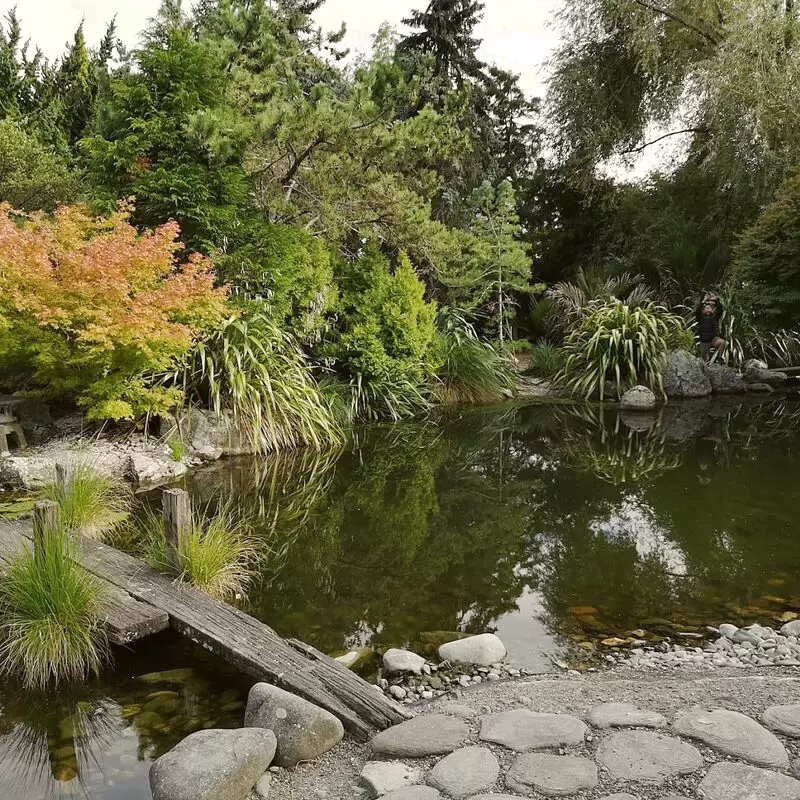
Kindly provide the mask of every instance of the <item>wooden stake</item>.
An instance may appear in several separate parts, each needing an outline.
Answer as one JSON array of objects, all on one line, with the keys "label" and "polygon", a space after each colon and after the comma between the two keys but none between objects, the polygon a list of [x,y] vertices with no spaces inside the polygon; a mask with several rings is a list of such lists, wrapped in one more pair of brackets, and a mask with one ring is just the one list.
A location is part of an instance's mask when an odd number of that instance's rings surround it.
[{"label": "wooden stake", "polygon": [[56,478],[56,483],[62,490],[66,490],[74,481],[76,471],[73,464],[61,463],[57,463],[55,466]]},{"label": "wooden stake", "polygon": [[49,500],[42,500],[36,502],[34,506],[33,527],[34,525],[34,555],[41,551],[46,536],[55,534],[59,530],[60,522],[60,506],[56,502]]},{"label": "wooden stake", "polygon": [[168,489],[163,491],[162,496],[163,515],[165,527],[167,563],[173,572],[181,573],[180,553],[181,545],[189,529],[191,522],[191,507],[189,495],[186,491],[178,489]]}]

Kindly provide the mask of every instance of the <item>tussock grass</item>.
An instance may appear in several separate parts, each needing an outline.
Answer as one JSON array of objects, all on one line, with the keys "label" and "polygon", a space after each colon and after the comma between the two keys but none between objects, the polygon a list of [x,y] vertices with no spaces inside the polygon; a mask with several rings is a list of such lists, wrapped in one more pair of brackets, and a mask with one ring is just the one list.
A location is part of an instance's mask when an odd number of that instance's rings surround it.
[{"label": "tussock grass", "polygon": [[[237,517],[229,505],[212,516],[207,513],[194,514],[188,533],[181,543],[179,552],[180,572],[179,579],[219,600],[245,600],[258,570],[258,556],[249,525]],[[137,542],[133,550],[154,568],[162,572],[169,572],[163,516],[150,510],[143,513],[136,536]]]},{"label": "tussock grass", "polygon": [[0,582],[0,673],[16,677],[28,688],[41,690],[52,684],[84,680],[91,673],[97,674],[110,654],[100,614],[103,591],[100,581],[81,568],[73,558],[75,544],[64,529],[47,532],[35,554],[27,549],[0,569],[3,573]]},{"label": "tussock grass", "polygon": [[121,478],[117,478],[99,473],[89,465],[77,465],[72,474],[72,478],[66,486],[55,483],[46,485],[43,491],[44,497],[59,504],[61,511],[61,519],[66,529],[74,533],[94,539],[102,539],[120,525],[129,515],[132,500],[130,489]]}]

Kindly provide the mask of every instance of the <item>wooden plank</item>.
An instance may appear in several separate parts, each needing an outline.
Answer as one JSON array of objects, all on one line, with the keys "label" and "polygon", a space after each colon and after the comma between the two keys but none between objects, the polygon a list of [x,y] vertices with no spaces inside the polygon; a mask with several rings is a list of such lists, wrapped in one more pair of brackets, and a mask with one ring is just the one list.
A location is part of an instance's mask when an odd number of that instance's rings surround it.
[{"label": "wooden plank", "polygon": [[82,562],[86,569],[114,583],[138,599],[166,611],[175,630],[220,656],[243,672],[257,679],[269,682],[319,705],[339,717],[348,731],[359,739],[367,739],[375,729],[383,729],[408,718],[407,713],[372,686],[334,660],[302,643],[290,644],[269,627],[243,612],[156,572],[140,561],[101,543],[82,539]]},{"label": "wooden plank", "polygon": [[[168,613],[136,599],[112,582],[102,578],[101,582],[105,597],[102,606],[102,613],[109,641],[116,645],[127,645],[152,634],[166,630],[170,627]],[[12,523],[0,520],[0,559],[8,560],[20,553],[24,543],[31,547],[33,533],[31,527],[25,523]]]}]

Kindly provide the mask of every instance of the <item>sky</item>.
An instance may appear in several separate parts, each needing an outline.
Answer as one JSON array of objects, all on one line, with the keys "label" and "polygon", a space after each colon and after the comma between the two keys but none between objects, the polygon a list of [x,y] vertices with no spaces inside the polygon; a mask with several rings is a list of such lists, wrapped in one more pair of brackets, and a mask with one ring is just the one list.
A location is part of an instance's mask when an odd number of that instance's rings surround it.
[{"label": "sky", "polygon": [[[545,63],[558,41],[557,33],[548,25],[555,9],[563,0],[486,0],[485,17],[478,34],[484,40],[480,54],[484,61],[497,64],[520,75],[522,84],[528,95],[542,95]],[[161,0],[0,0],[0,9],[3,15],[16,6],[26,34],[31,36],[32,44],[41,48],[48,57],[54,57],[63,52],[65,44],[83,19],[89,44],[98,43],[108,22],[116,13],[119,36],[128,47],[136,46],[138,34],[158,8]],[[346,45],[354,51],[369,51],[372,36],[384,21],[399,26],[401,20],[411,9],[426,6],[427,0],[408,2],[401,0],[328,0],[316,17],[325,30],[337,30],[343,20],[349,29]]]}]

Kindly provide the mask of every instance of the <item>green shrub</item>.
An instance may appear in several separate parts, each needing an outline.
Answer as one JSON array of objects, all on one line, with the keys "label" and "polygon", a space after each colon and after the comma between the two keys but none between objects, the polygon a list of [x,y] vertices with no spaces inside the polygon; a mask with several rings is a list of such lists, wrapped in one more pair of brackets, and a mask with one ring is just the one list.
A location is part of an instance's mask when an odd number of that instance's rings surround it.
[{"label": "green shrub", "polygon": [[59,504],[62,521],[68,531],[95,539],[101,539],[119,525],[129,514],[131,503],[130,490],[122,479],[100,473],[87,465],[79,465],[73,469],[70,479],[65,486],[57,482],[47,484],[43,490],[44,497]]},{"label": "green shrub", "polygon": [[592,304],[567,339],[565,346],[568,359],[557,379],[571,392],[589,399],[594,396],[604,398],[606,381],[613,383],[620,395],[637,383],[643,383],[663,393],[662,370],[667,351],[681,342],[688,343],[684,320],[661,307],[649,304],[632,307],[617,301]]},{"label": "green shrub", "polygon": [[[246,598],[251,584],[258,572],[258,559],[256,549],[250,534],[250,527],[228,505],[212,516],[205,514],[194,514],[188,532],[179,547],[180,579],[219,600],[242,600]],[[132,549],[156,570],[169,572],[163,515],[147,510],[139,522],[139,528],[130,537],[133,541]]]},{"label": "green shrub", "polygon": [[198,343],[193,359],[184,376],[192,395],[218,413],[230,411],[243,432],[261,453],[301,446],[319,447],[342,442],[342,433],[315,381],[308,361],[294,338],[281,330],[273,320],[258,310],[246,310],[242,315],[229,317],[209,339]]},{"label": "green shrub", "polygon": [[327,313],[334,304],[336,292],[330,252],[322,241],[304,229],[287,225],[265,224],[257,232],[253,239],[219,260],[218,270],[225,280],[231,283],[234,292],[250,299],[262,301],[268,308],[270,317],[304,339],[313,339],[321,333]]},{"label": "green shrub", "polygon": [[515,373],[512,363],[495,349],[491,344],[480,340],[474,328],[461,314],[451,309],[441,310],[438,316],[440,354],[438,359],[441,363],[432,387],[432,396],[435,402],[443,405],[472,404],[491,402],[511,395],[515,386]]},{"label": "green shrub", "polygon": [[757,327],[764,330],[794,329],[800,325],[800,175],[796,175],[785,182],[777,194],[774,202],[765,208],[754,225],[744,233],[734,251],[733,272],[742,306],[750,311]]},{"label": "green shrub", "polygon": [[83,680],[91,673],[97,674],[109,653],[100,611],[103,593],[100,581],[79,566],[74,556],[75,543],[64,530],[46,532],[35,554],[27,550],[5,566],[3,579],[0,583],[0,672],[18,678],[28,688],[43,689],[52,683]]},{"label": "green shrub", "polygon": [[394,271],[387,259],[375,245],[369,245],[361,258],[354,262],[340,265],[338,278],[342,295],[337,329],[332,333],[322,350],[322,355],[329,360],[343,379],[351,398],[350,404],[355,416],[373,418],[386,417],[397,419],[414,413],[425,407],[424,386],[437,371],[435,306],[424,301],[424,287],[417,277],[407,256],[400,254]]}]

